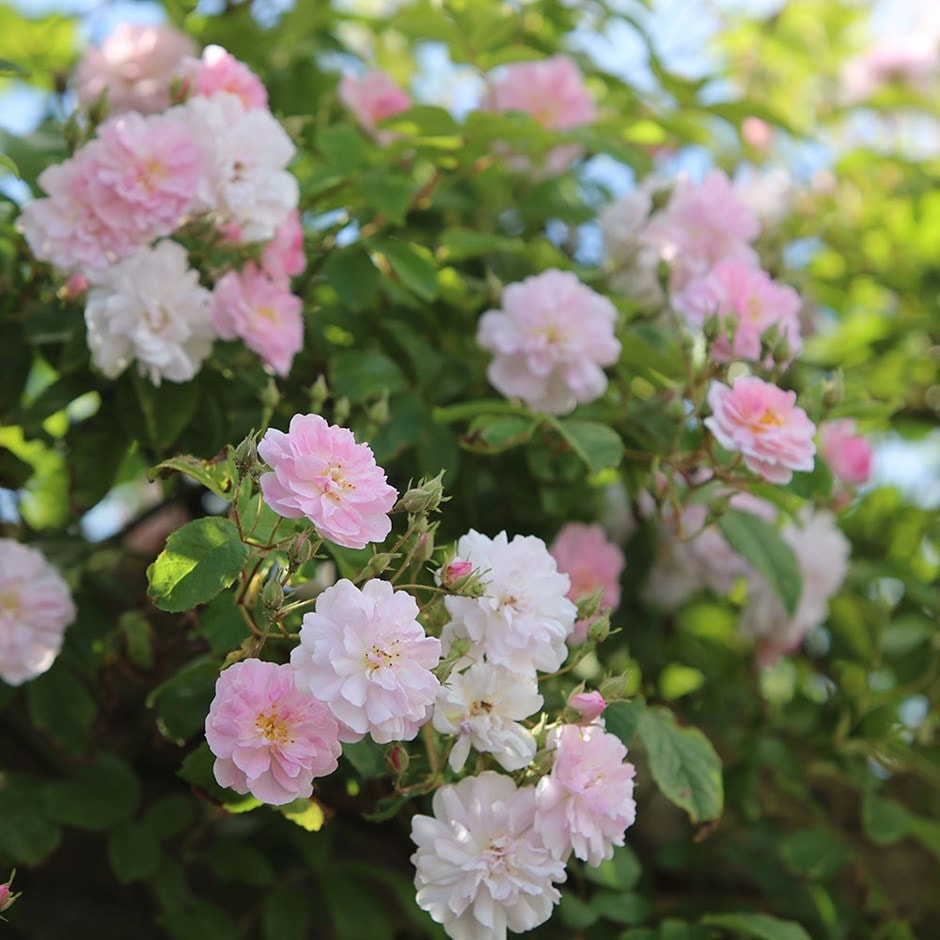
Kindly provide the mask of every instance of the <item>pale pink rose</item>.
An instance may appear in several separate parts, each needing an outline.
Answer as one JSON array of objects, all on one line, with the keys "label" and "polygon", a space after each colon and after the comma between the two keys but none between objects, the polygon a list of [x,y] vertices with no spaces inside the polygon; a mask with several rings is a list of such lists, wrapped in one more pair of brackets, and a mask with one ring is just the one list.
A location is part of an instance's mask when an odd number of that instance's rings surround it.
[{"label": "pale pink rose", "polygon": [[273,281],[253,264],[249,263],[240,271],[230,271],[217,282],[212,297],[212,323],[218,335],[225,340],[241,338],[250,349],[258,354],[266,366],[279,375],[289,375],[294,355],[303,348],[303,304],[300,298],[291,293],[288,287]]},{"label": "pale pink rose", "polygon": [[89,293],[85,313],[87,340],[94,364],[109,378],[115,378],[136,359],[139,372],[157,386],[164,379],[183,383],[192,379],[211,350],[214,337],[210,315],[210,293],[199,284],[199,274],[190,267],[187,251],[175,242],[163,240],[151,248],[142,247],[129,257],[111,266]]},{"label": "pale pink rose", "polygon": [[508,931],[519,933],[528,931],[548,920],[561,895],[553,884],[566,881],[565,865],[547,851],[533,825],[535,814],[535,790],[531,787],[518,788],[510,777],[489,771],[437,790],[432,800],[433,816],[417,815],[412,818],[411,837],[418,849],[410,858],[416,869],[417,904],[455,940],[505,940]]},{"label": "pale pink rose", "polygon": [[226,668],[219,677],[205,725],[206,740],[215,757],[214,774],[218,783],[239,793],[250,793],[264,803],[280,805],[311,796],[314,778],[328,775],[336,769],[341,750],[337,723],[326,706],[313,695],[296,688],[292,667],[250,658]]},{"label": "pale pink rose", "polygon": [[86,50],[75,71],[74,86],[81,102],[86,108],[95,101],[104,89],[108,89],[108,106],[110,114],[135,111],[146,114],[160,111],[169,106],[171,82],[185,56],[196,54],[196,45],[190,38],[171,26],[142,26],[123,23],[99,47]]},{"label": "pale pink rose", "polygon": [[485,656],[487,662],[521,673],[534,671],[553,672],[559,668],[568,655],[566,642],[574,627],[577,607],[566,597],[571,584],[568,576],[560,573],[544,542],[536,537],[516,535],[511,541],[503,531],[493,539],[472,530],[457,541],[457,559],[471,562],[480,575],[483,592],[479,597],[446,596],[445,605],[452,620],[445,626],[442,638],[446,654],[456,639],[469,639],[468,658],[477,662]]},{"label": "pale pink rose", "polygon": [[890,84],[905,85],[923,93],[929,92],[931,79],[937,74],[940,58],[936,38],[926,34],[922,36],[889,37],[876,41],[869,49],[845,63],[841,77],[843,100],[851,105],[868,99],[883,86]]},{"label": "pale pink rose", "polygon": [[65,630],[75,620],[76,612],[69,588],[63,578],[48,562],[40,551],[10,539],[0,538],[0,679],[12,686],[18,686],[45,672],[51,667],[61,648]]},{"label": "pale pink rose", "polygon": [[727,450],[743,454],[745,466],[771,483],[787,484],[792,478],[792,471],[812,471],[814,464],[815,445],[813,441],[816,428],[805,412],[795,404],[796,394],[751,376],[739,376],[731,387],[713,381],[708,394],[708,402],[713,414],[704,423]]},{"label": "pale pink rose", "polygon": [[699,184],[684,176],[677,182],[666,207],[653,215],[642,236],[644,243],[656,250],[661,258],[673,266],[671,285],[673,291],[680,290],[691,277],[704,274],[723,258],[734,258],[757,265],[758,256],[750,244],[759,235],[761,228],[758,217],[737,195],[731,182],[721,170],[716,169],[709,172]]},{"label": "pale pink rose", "polygon": [[559,860],[565,861],[571,853],[594,867],[613,856],[613,848],[624,844],[625,830],[635,822],[636,806],[633,796],[635,767],[626,761],[627,749],[619,738],[597,725],[565,725],[549,734],[549,746],[555,749],[555,757],[551,772],[540,780],[536,789],[536,814],[534,826],[545,844]]},{"label": "pale pink rose", "polygon": [[[568,575],[571,580],[571,586],[567,596],[574,602],[593,593],[599,588],[603,589],[602,604],[613,611],[620,603],[620,577],[625,564],[623,553],[619,547],[610,542],[601,526],[578,523],[567,523],[560,531],[550,549],[560,572]],[[568,643],[575,645],[586,640],[589,627],[588,621],[578,621]]]},{"label": "pale pink rose", "polygon": [[389,582],[372,578],[360,589],[344,578],[317,596],[315,612],[304,615],[299,645],[290,653],[298,687],[310,691],[326,704],[339,723],[339,738],[345,742],[357,742],[368,733],[379,744],[413,739],[429,719],[440,684],[433,672],[441,658],[441,641],[428,635],[417,621],[419,610],[413,597],[405,591],[395,591]]},{"label": "pale pink rose", "polygon": [[741,124],[741,136],[746,143],[755,149],[762,150],[769,148],[775,138],[775,131],[773,127],[762,119],[749,115]]},{"label": "pale pink rose", "polygon": [[271,239],[298,206],[299,190],[297,179],[285,168],[297,151],[283,127],[265,108],[246,109],[239,97],[229,92],[220,91],[209,97],[195,96],[182,105],[170,109],[166,116],[188,128],[201,153],[203,171],[196,209],[213,213],[215,222],[221,227],[233,224],[238,226],[240,240],[247,242],[263,242]]},{"label": "pale pink rose", "polygon": [[94,159],[89,166],[88,191],[96,213],[110,231],[121,233],[121,243],[141,245],[174,232],[194,205],[201,179],[202,165],[200,151],[188,130],[175,121],[159,115],[145,117],[132,112],[108,120],[99,128],[97,141],[94,145]]},{"label": "pale pink rose", "polygon": [[298,213],[295,209],[278,228],[273,237],[264,247],[260,261],[262,269],[275,281],[286,282],[292,277],[299,275],[305,270],[307,262],[304,250],[304,232]]},{"label": "pale pink rose", "polygon": [[357,444],[352,432],[344,428],[329,425],[320,415],[294,415],[287,433],[270,428],[258,446],[258,454],[273,470],[261,476],[260,483],[265,502],[277,513],[288,518],[309,518],[324,538],[350,548],[362,548],[370,542],[382,542],[390,532],[391,524],[388,514],[397,499],[397,491],[387,483],[385,472],[377,466],[371,448],[366,444]]},{"label": "pale pink rose", "polygon": [[823,457],[837,479],[847,486],[856,486],[866,483],[870,478],[873,460],[872,448],[866,438],[855,431],[855,422],[850,419],[840,419],[822,423],[820,430],[820,450]]},{"label": "pale pink rose", "polygon": [[581,718],[580,724],[591,724],[603,713],[607,704],[602,694],[596,691],[575,693],[568,697],[567,706],[578,712]]},{"label": "pale pink rose", "polygon": [[479,752],[491,753],[500,765],[507,771],[519,770],[531,762],[536,752],[536,742],[532,733],[519,722],[538,711],[543,703],[535,673],[519,674],[505,668],[483,662],[473,664],[462,673],[453,672],[438,694],[433,712],[433,726],[437,731],[458,737],[449,755],[449,764],[456,773],[463,769],[472,747]]},{"label": "pale pink rose", "polygon": [[802,349],[801,329],[799,315],[802,304],[799,294],[790,286],[777,283],[764,271],[738,259],[722,259],[705,276],[693,278],[672,298],[674,306],[683,314],[691,325],[701,328],[711,315],[717,316],[725,330],[733,330],[733,342],[729,342],[727,333],[723,331],[711,348],[716,361],[726,362],[735,359],[762,362],[761,335],[774,326],[786,341],[790,354],[786,361],[791,361]]},{"label": "pale pink rose", "polygon": [[486,373],[491,384],[506,396],[520,398],[534,411],[564,414],[573,410],[577,404],[595,401],[607,388],[607,377],[602,368],[617,363],[622,347],[614,332],[617,310],[609,300],[586,286],[571,272],[551,269],[541,274],[510,285],[503,292],[502,309],[486,311],[479,322],[476,340],[481,347],[496,354]]},{"label": "pale pink rose", "polygon": [[218,45],[209,45],[203,51],[201,59],[189,58],[182,65],[181,74],[185,89],[191,94],[199,96],[210,96],[220,92],[235,94],[242,102],[245,109],[266,109],[268,105],[267,91],[258,76],[246,65]]},{"label": "pale pink rose", "polygon": [[392,80],[390,76],[384,72],[376,69],[368,72],[359,79],[349,74],[344,75],[339,84],[339,98],[344,105],[353,115],[361,127],[380,142],[384,144],[395,138],[395,132],[377,129],[377,124],[381,121],[409,109],[413,105],[410,96]]},{"label": "pale pink rose", "polygon": [[801,595],[793,616],[787,614],[777,593],[755,570],[748,579],[748,602],[742,614],[739,625],[742,633],[758,640],[757,654],[759,661],[766,665],[774,663],[781,656],[798,648],[810,631],[824,623],[828,614],[830,598],[840,589],[848,571],[851,546],[830,512],[814,511],[807,508],[801,514],[797,523],[788,522],[780,533],[796,554],[801,576]]},{"label": "pale pink rose", "polygon": [[[520,111],[528,114],[546,129],[562,131],[594,122],[597,117],[596,106],[584,83],[584,77],[575,61],[568,56],[559,54],[543,60],[513,63],[502,68],[499,77],[491,82],[481,102],[481,110],[492,112]],[[561,172],[581,155],[582,149],[575,144],[554,148],[546,158],[545,168],[550,173]],[[509,162],[522,169],[529,167],[529,160],[510,157]]]},{"label": "pale pink rose", "polygon": [[117,231],[110,229],[97,212],[96,202],[90,191],[90,184],[96,172],[96,148],[94,141],[77,152],[75,156],[61,164],[50,166],[39,175],[38,184],[48,196],[30,201],[24,208],[17,223],[35,257],[51,264],[63,272],[76,272],[92,277],[105,270],[115,261],[132,253],[137,247],[137,242],[129,238],[123,226]]}]

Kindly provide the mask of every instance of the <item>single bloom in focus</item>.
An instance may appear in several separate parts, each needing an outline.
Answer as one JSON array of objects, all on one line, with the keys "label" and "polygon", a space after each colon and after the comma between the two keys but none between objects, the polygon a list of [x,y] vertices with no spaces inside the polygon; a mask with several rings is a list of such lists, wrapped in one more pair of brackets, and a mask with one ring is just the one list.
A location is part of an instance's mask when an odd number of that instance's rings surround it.
[{"label": "single bloom in focus", "polygon": [[75,619],[76,611],[69,588],[61,576],[40,551],[10,539],[0,538],[0,679],[12,686],[18,686],[47,671],[52,665],[62,646],[65,630]]},{"label": "single bloom in focus", "polygon": [[210,293],[199,284],[198,273],[189,267],[187,252],[178,243],[164,240],[151,248],[142,248],[128,258],[112,266],[89,293],[85,312],[88,342],[94,364],[109,378],[115,378],[136,359],[139,372],[157,386],[164,379],[182,383],[192,379],[211,350],[214,337],[210,316]]},{"label": "single bloom in focus", "polygon": [[267,91],[258,76],[246,65],[218,45],[209,45],[204,49],[201,58],[190,58],[185,61],[181,70],[184,87],[191,95],[210,96],[220,92],[234,94],[240,99],[245,109],[266,109],[268,105]]},{"label": "single bloom in focus", "polygon": [[636,806],[633,798],[635,767],[625,761],[627,749],[619,738],[597,725],[565,725],[549,734],[549,746],[556,751],[551,773],[540,780],[536,789],[536,813],[535,826],[545,844],[563,862],[572,851],[580,859],[595,867],[613,855],[613,848],[624,844],[625,830],[635,822]]},{"label": "single bloom in focus", "polygon": [[169,107],[171,83],[185,57],[196,53],[196,46],[191,38],[171,26],[145,26],[123,23],[99,46],[86,50],[75,71],[73,84],[80,101],[87,109],[107,89],[108,110],[111,115],[132,111],[148,115]]},{"label": "single bloom in focus", "polygon": [[241,338],[250,349],[259,355],[266,366],[279,375],[285,376],[289,374],[295,354],[303,348],[303,330],[302,301],[282,283],[276,283],[250,262],[240,271],[230,271],[219,280],[213,292],[211,309],[213,326],[220,337],[227,340]]},{"label": "single bloom in focus", "polygon": [[264,500],[277,513],[288,518],[308,517],[324,538],[349,548],[362,548],[370,542],[382,542],[392,529],[388,514],[397,499],[397,491],[387,483],[385,472],[377,466],[371,448],[366,444],[356,443],[353,433],[347,429],[329,425],[320,415],[294,415],[287,433],[269,428],[258,446],[258,454],[272,469],[259,479]]},{"label": "single bloom in focus", "polygon": [[873,457],[871,445],[865,437],[856,433],[855,422],[850,419],[839,419],[822,423],[820,430],[820,450],[823,457],[837,479],[846,486],[856,486],[866,483],[871,476]]},{"label": "single bloom in focus", "polygon": [[475,663],[462,673],[453,672],[438,694],[433,717],[434,728],[444,734],[456,735],[457,739],[450,753],[449,762],[453,770],[459,772],[465,765],[471,746],[479,752],[491,753],[504,769],[511,772],[526,766],[536,754],[536,742],[530,731],[518,722],[538,711],[543,703],[534,673],[518,674],[504,668],[486,663]]},{"label": "single bloom in focus", "polygon": [[731,388],[716,381],[709,387],[708,402],[713,414],[704,423],[727,450],[741,453],[748,468],[771,483],[787,484],[792,478],[792,471],[812,471],[814,464],[815,445],[813,441],[816,428],[804,411],[796,405],[796,394],[752,376],[738,376]]},{"label": "single bloom in focus", "polygon": [[315,612],[304,615],[299,644],[292,652],[291,661],[299,688],[312,692],[327,705],[339,723],[339,738],[345,742],[356,742],[368,734],[379,744],[412,739],[429,719],[440,684],[433,672],[441,659],[441,643],[436,637],[428,637],[417,619],[418,609],[414,598],[405,591],[395,591],[389,582],[373,578],[360,589],[344,578],[317,596]]},{"label": "single bloom in focus", "polygon": [[280,805],[311,796],[314,778],[328,775],[336,769],[341,750],[337,723],[326,706],[310,693],[297,690],[292,667],[253,659],[246,659],[227,668],[220,674],[205,725],[206,739],[215,758],[214,774],[218,783],[239,793],[250,793],[264,803]]},{"label": "single bloom in focus", "polygon": [[411,858],[416,870],[417,905],[439,923],[452,940],[505,940],[508,931],[521,934],[547,921],[561,895],[554,885],[567,879],[563,862],[552,856],[533,827],[535,815],[535,790],[531,787],[517,788],[512,778],[490,771],[441,788],[433,796],[433,816],[413,816],[411,838],[418,848]]},{"label": "single bloom in focus", "polygon": [[387,143],[395,138],[396,134],[392,131],[378,129],[377,124],[381,121],[409,109],[413,105],[409,94],[395,83],[387,73],[376,69],[368,72],[360,78],[347,74],[341,79],[338,92],[340,100],[353,115],[361,127],[383,144]]},{"label": "single bloom in focus", "polygon": [[[601,601],[604,607],[616,609],[620,602],[620,577],[625,565],[624,555],[620,548],[609,541],[603,528],[598,524],[567,523],[560,531],[550,549],[560,572],[568,575],[572,583],[567,596],[574,602],[601,589],[603,593]],[[578,621],[569,642],[574,645],[587,639],[589,625],[588,621]]]},{"label": "single bloom in focus", "polygon": [[508,286],[503,293],[501,310],[490,310],[481,317],[477,333],[477,343],[495,355],[487,370],[488,379],[504,396],[521,398],[531,410],[565,415],[579,404],[596,400],[607,389],[607,377],[602,368],[616,364],[621,352],[621,345],[614,333],[617,311],[610,301],[581,283],[573,273],[553,269]]},{"label": "single bloom in focus", "polygon": [[479,661],[485,656],[487,662],[524,674],[535,671],[553,672],[561,666],[568,654],[567,640],[574,627],[577,607],[567,598],[571,580],[559,571],[544,542],[536,537],[516,535],[511,541],[503,531],[492,539],[472,529],[457,542],[457,560],[470,561],[482,580],[483,594],[478,597],[446,596],[444,602],[452,621],[443,628],[442,640],[446,654],[455,639],[469,640],[469,661]]}]

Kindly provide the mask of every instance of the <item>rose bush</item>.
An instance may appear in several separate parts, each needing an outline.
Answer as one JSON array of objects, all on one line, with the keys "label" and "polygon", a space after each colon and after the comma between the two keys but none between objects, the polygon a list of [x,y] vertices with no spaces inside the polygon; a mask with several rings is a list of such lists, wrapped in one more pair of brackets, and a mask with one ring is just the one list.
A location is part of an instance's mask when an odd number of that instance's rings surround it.
[{"label": "rose bush", "polygon": [[[17,893],[0,885],[9,931],[27,937],[491,938],[518,932],[596,940],[891,938],[929,936],[936,919],[940,758],[932,739],[940,713],[940,544],[927,464],[940,400],[936,298],[937,167],[904,139],[866,141],[866,127],[935,126],[936,67],[863,48],[859,7],[839,0],[792,0],[768,20],[737,15],[713,37],[722,82],[683,77],[658,54],[651,20],[604,3],[401,2],[223,6],[217,13],[167,1],[163,27],[120,27],[93,49],[79,45],[77,20],[0,11],[0,71],[7,82],[32,83],[46,109],[34,133],[0,133],[0,650],[0,877],[17,867]],[[628,32],[647,55],[644,78],[605,67],[604,43]],[[891,484],[889,451],[918,455],[921,491]],[[815,158],[812,173],[788,174],[786,157]]]}]

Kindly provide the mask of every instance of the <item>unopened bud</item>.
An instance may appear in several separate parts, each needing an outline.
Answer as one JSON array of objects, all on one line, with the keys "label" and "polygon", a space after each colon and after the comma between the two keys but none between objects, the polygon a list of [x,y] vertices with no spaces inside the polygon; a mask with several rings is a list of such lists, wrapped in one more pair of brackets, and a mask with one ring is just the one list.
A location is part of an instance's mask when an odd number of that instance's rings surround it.
[{"label": "unopened bud", "polygon": [[58,290],[57,295],[61,300],[68,302],[74,301],[81,297],[87,290],[89,286],[89,282],[85,276],[81,274],[72,274],[62,287]]},{"label": "unopened bud", "polygon": [[82,129],[78,122],[76,114],[72,113],[66,122],[62,131],[68,154],[72,154],[81,145],[83,134]]},{"label": "unopened bud", "polygon": [[386,391],[381,398],[370,407],[368,414],[370,421],[377,425],[383,425],[389,421],[389,410],[388,395]]},{"label": "unopened bud", "polygon": [[350,401],[344,396],[336,401],[334,408],[333,420],[336,425],[345,426],[351,411]]},{"label": "unopened bud", "polygon": [[391,771],[399,776],[403,775],[408,769],[410,762],[410,757],[406,748],[400,744],[394,744],[386,753],[386,759]]},{"label": "unopened bud", "polygon": [[169,96],[171,105],[177,105],[185,103],[191,92],[191,83],[189,77],[185,76],[177,76],[172,79],[169,89]]},{"label": "unopened bud", "polygon": [[273,378],[268,380],[261,392],[259,397],[262,405],[267,411],[273,411],[277,406],[281,399],[281,394],[276,383]]},{"label": "unopened bud", "polygon": [[717,314],[713,313],[708,315],[704,321],[702,328],[704,337],[709,344],[715,343],[722,331],[723,320]]},{"label": "unopened bud", "polygon": [[329,396],[329,391],[326,379],[324,375],[320,374],[309,390],[311,406],[311,412],[319,414],[322,410],[322,408]]},{"label": "unopened bud", "polygon": [[823,407],[828,411],[838,406],[842,401],[844,397],[844,388],[841,375],[835,377],[824,381],[821,399]]},{"label": "unopened bud", "polygon": [[21,895],[12,891],[12,884],[17,870],[13,869],[7,883],[0,885],[0,914],[9,909],[12,905]]},{"label": "unopened bud", "polygon": [[577,620],[588,620],[594,617],[600,612],[603,605],[604,591],[604,587],[599,587],[589,594],[581,596],[577,601]]},{"label": "unopened bud", "polygon": [[588,638],[596,644],[599,644],[608,638],[611,628],[609,616],[607,612],[597,617],[592,621],[588,630]]},{"label": "unopened bud", "polygon": [[602,681],[598,691],[607,703],[620,700],[628,697],[632,683],[629,673],[617,676],[612,676]]},{"label": "unopened bud", "polygon": [[292,574],[305,565],[313,556],[313,548],[310,542],[308,533],[302,533],[292,542],[287,551],[288,563],[289,572]]},{"label": "unopened bud", "polygon": [[571,695],[567,702],[568,707],[574,710],[580,716],[579,723],[589,724],[601,715],[607,704],[602,694],[598,690],[589,692],[581,692]]},{"label": "unopened bud", "polygon": [[441,580],[444,587],[452,587],[459,580],[464,578],[472,572],[473,568],[472,562],[464,560],[455,560],[443,568]]},{"label": "unopened bud", "polygon": [[442,480],[444,473],[443,469],[434,479],[422,479],[417,486],[409,488],[399,500],[394,509],[414,514],[436,511],[445,500]]},{"label": "unopened bud", "polygon": [[93,127],[102,123],[107,118],[110,109],[108,97],[109,93],[109,89],[105,87],[88,109],[88,117],[90,122]]},{"label": "unopened bud", "polygon": [[254,430],[235,448],[234,457],[236,468],[239,474],[244,475],[250,474],[258,465],[257,448]]},{"label": "unopened bud", "polygon": [[380,575],[389,568],[394,560],[400,556],[396,553],[375,553],[369,560],[357,576],[356,581],[373,578]]},{"label": "unopened bud", "polygon": [[413,561],[420,566],[429,561],[434,552],[435,544],[435,532],[437,528],[436,524],[420,535],[419,542],[413,553]]},{"label": "unopened bud", "polygon": [[270,613],[276,613],[282,607],[284,599],[284,591],[280,582],[276,578],[272,578],[266,583],[262,593],[262,600],[265,610]]},{"label": "unopened bud", "polygon": [[793,357],[791,348],[786,337],[784,335],[775,346],[773,350],[773,356],[774,362],[780,365],[784,365],[790,362]]}]

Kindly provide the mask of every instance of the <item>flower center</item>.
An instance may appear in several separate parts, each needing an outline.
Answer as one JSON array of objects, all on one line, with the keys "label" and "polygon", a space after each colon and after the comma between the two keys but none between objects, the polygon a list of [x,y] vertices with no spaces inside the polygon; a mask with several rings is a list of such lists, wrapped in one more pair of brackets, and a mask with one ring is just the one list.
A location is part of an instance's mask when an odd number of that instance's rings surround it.
[{"label": "flower center", "polygon": [[346,479],[343,471],[344,467],[342,463],[328,465],[321,477],[320,484],[325,494],[331,497],[337,503],[346,491],[357,489],[355,485]]},{"label": "flower center", "polygon": [[269,711],[259,714],[256,720],[256,729],[268,744],[283,745],[293,741],[288,722],[281,718],[275,707]]},{"label": "flower center", "polygon": [[258,316],[272,322],[276,320],[277,314],[273,307],[269,306],[263,306],[258,308],[256,312]]},{"label": "flower center", "polygon": [[391,645],[391,649],[382,647],[374,643],[365,656],[365,665],[370,676],[380,669],[393,667],[401,659],[401,652],[396,648],[398,645],[398,641],[393,641]]},{"label": "flower center", "polygon": [[490,701],[483,699],[472,702],[469,711],[469,717],[477,717],[482,714],[489,714],[493,709],[493,705]]},{"label": "flower center", "polygon": [[760,300],[756,297],[750,296],[747,300],[745,305],[744,314],[746,318],[755,323],[759,322],[762,316],[763,310]]},{"label": "flower center", "polygon": [[14,586],[0,592],[0,615],[4,615],[13,619],[19,618],[21,611],[21,596]]}]

